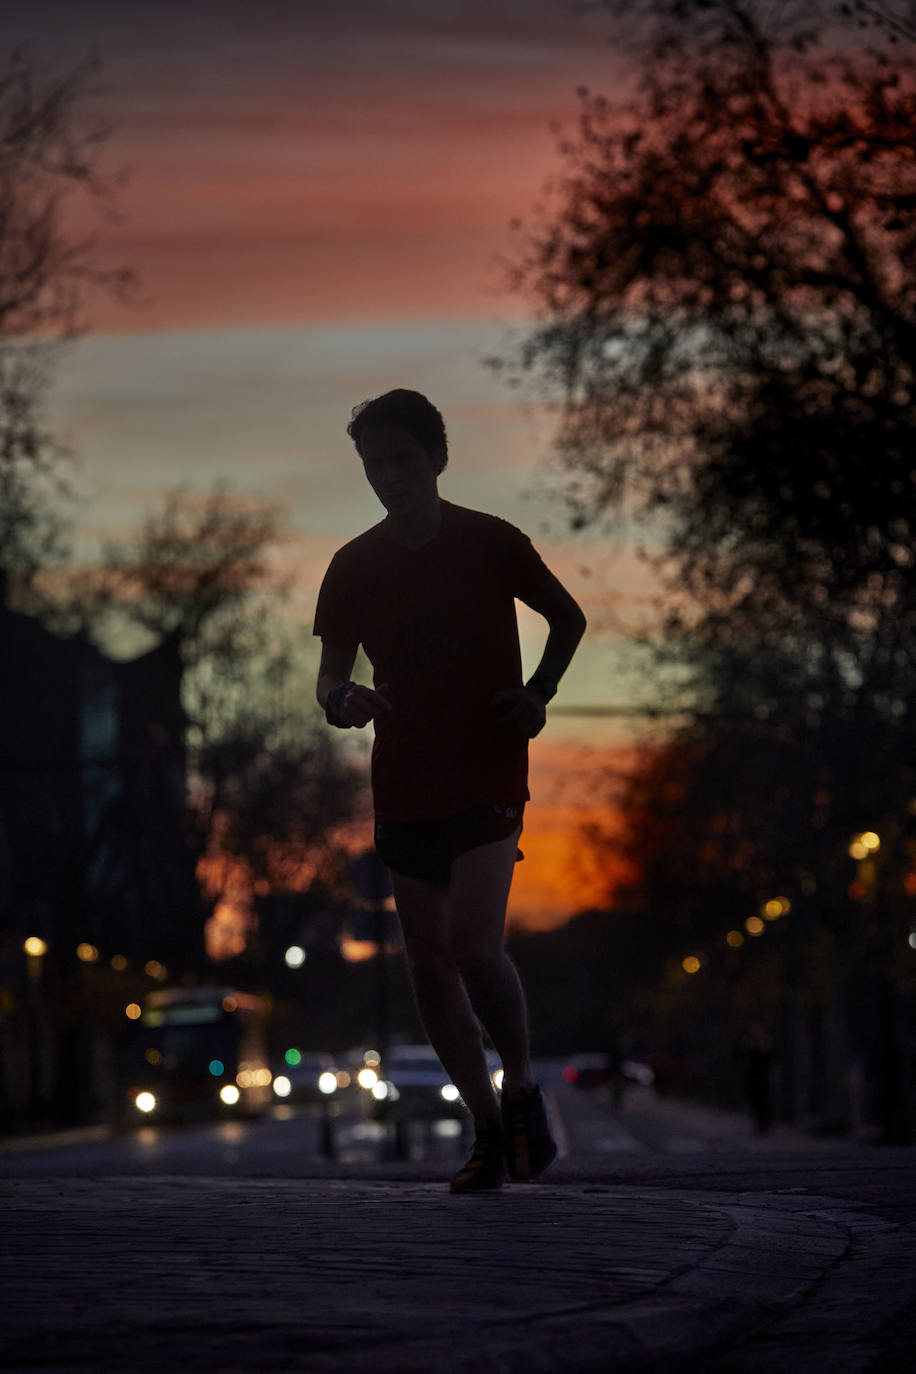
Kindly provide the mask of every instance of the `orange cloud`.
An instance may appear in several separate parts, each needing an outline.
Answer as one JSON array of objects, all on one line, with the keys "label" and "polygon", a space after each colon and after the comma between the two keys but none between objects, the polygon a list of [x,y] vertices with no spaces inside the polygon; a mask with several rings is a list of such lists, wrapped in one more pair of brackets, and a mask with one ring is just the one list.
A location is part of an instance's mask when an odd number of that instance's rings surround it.
[{"label": "orange cloud", "polygon": [[[539,743],[532,760],[531,779],[532,801],[527,805],[521,847],[526,858],[516,866],[508,909],[508,924],[531,929],[554,929],[585,908],[609,905],[618,886],[633,879],[635,866],[611,847],[596,847],[585,835],[589,826],[613,838],[621,819],[614,799],[615,783],[632,762],[632,750],[621,745],[589,750],[575,745]],[[207,930],[208,950],[215,959],[237,953],[254,927],[251,906],[255,885],[245,860],[223,853],[215,845],[198,863],[198,877],[209,894],[220,899]],[[314,859],[304,863],[279,849],[272,867],[278,890],[305,890],[315,873]],[[328,840],[347,849],[355,858],[373,844],[369,812],[335,831]],[[344,951],[347,958],[364,957],[366,952],[350,941]]]},{"label": "orange cloud", "polygon": [[619,825],[619,813],[611,806],[592,807],[543,805],[534,800],[526,807],[525,824],[520,847],[526,858],[516,866],[508,909],[508,924],[534,930],[551,929],[563,924],[578,912],[591,907],[604,907],[611,904],[617,887],[632,880],[636,873],[635,865],[611,849],[596,848],[586,836],[586,826],[595,826],[604,834],[613,835]]},{"label": "orange cloud", "polygon": [[632,764],[632,749],[620,740],[595,748],[539,737],[532,748],[529,782],[532,799],[526,808],[524,829],[520,846],[526,858],[516,866],[508,910],[509,923],[531,929],[550,929],[562,924],[583,908],[609,905],[618,886],[632,878],[633,867],[624,856],[608,848],[597,849],[585,834],[590,826],[611,837],[619,829],[620,815],[616,801],[618,781]]},{"label": "orange cloud", "polygon": [[[260,88],[256,107],[243,109],[180,98],[163,86],[139,114],[128,99],[111,114],[117,133],[111,158],[131,167],[131,178],[118,194],[119,220],[96,233],[100,261],[127,266],[138,273],[145,305],[133,311],[98,293],[89,304],[93,330],[159,330],[288,321],[330,322],[350,319],[463,317],[521,308],[496,261],[511,251],[510,220],[528,216],[548,177],[559,169],[553,122],[571,128],[578,114],[573,88],[583,75],[581,68],[563,72],[536,67],[502,72],[498,90],[482,91],[470,77],[448,83],[407,81],[351,99],[333,84],[321,91]],[[88,208],[82,206],[71,224],[75,234],[98,229]]]}]

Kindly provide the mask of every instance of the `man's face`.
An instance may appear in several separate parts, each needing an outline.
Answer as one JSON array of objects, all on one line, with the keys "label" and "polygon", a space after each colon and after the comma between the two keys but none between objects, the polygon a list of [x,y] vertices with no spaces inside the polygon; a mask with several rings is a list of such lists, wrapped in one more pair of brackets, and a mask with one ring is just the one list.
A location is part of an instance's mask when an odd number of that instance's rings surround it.
[{"label": "man's face", "polygon": [[427,505],[437,491],[437,464],[424,447],[416,441],[406,429],[396,425],[381,424],[366,427],[360,439],[360,454],[368,481],[380,501],[390,514],[404,514]]}]

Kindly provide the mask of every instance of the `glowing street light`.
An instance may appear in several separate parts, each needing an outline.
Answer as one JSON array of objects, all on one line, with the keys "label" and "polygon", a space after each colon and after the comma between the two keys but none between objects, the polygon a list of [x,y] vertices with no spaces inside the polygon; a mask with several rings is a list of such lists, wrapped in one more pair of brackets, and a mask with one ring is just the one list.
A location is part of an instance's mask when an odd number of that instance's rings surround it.
[{"label": "glowing street light", "polygon": [[40,1113],[43,1099],[43,1041],[42,1030],[43,1008],[42,990],[43,958],[48,948],[47,944],[41,937],[32,935],[24,940],[23,949],[27,957],[28,990],[27,1007],[28,1073],[30,1110],[35,1117]]},{"label": "glowing street light", "polygon": [[879,849],[881,843],[880,838],[875,831],[866,831],[854,836],[849,846],[848,853],[854,859],[860,861],[868,857]]}]

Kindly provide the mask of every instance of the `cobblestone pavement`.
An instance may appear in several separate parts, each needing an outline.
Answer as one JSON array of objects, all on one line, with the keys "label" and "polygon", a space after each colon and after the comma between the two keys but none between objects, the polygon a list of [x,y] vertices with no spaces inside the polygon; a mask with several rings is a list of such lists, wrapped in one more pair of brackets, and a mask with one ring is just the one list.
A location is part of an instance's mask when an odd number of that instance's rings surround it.
[{"label": "cobblestone pavement", "polygon": [[410,1164],[312,1178],[26,1177],[0,1179],[5,1225],[0,1267],[5,1297],[0,1366],[7,1371],[121,1372],[401,1371],[405,1374],[512,1374],[516,1371],[701,1370],[716,1374],[800,1373],[895,1374],[915,1332],[914,1150],[836,1150],[677,1159],[567,1159],[541,1185],[515,1185],[496,1196],[454,1197]]}]

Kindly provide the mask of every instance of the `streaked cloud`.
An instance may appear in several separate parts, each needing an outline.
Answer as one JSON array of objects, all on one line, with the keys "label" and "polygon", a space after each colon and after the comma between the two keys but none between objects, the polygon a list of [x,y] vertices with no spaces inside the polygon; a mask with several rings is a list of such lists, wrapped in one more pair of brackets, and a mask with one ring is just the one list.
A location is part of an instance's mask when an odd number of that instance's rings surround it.
[{"label": "streaked cloud", "polygon": [[[293,614],[308,625],[320,577],[334,549],[381,517],[344,430],[352,405],[397,385],[423,390],[445,413],[453,456],[440,488],[447,499],[496,513],[525,529],[589,613],[590,632],[561,689],[565,704],[598,704],[625,696],[631,665],[618,622],[652,593],[652,581],[627,544],[569,534],[549,459],[552,422],[541,407],[524,408],[482,364],[505,330],[526,321],[529,304],[508,295],[498,256],[511,250],[510,218],[528,216],[546,181],[559,172],[554,123],[575,127],[578,84],[619,91],[622,71],[607,43],[607,16],[575,17],[560,0],[353,0],[337,5],[295,0],[5,0],[4,32],[65,69],[94,48],[102,58],[104,87],[94,107],[112,127],[107,164],[130,171],[112,223],[74,213],[73,229],[96,231],[101,261],[134,268],[142,281],[143,305],[131,308],[98,296],[89,303],[90,334],[63,363],[52,399],[52,420],[74,451],[83,503],[76,515],[80,552],[91,560],[102,536],[123,534],[180,482],[202,491],[227,478],[236,490],[281,503],[290,532],[277,557],[297,583]],[[562,770],[586,779],[582,748],[596,756],[625,747],[628,728],[618,719],[556,717],[531,754],[537,793],[530,812],[529,857],[519,868],[512,910],[532,923],[559,920],[596,888],[564,868],[595,797],[563,793]],[[521,625],[525,666],[534,667],[544,637],[543,621],[524,612]]]}]

